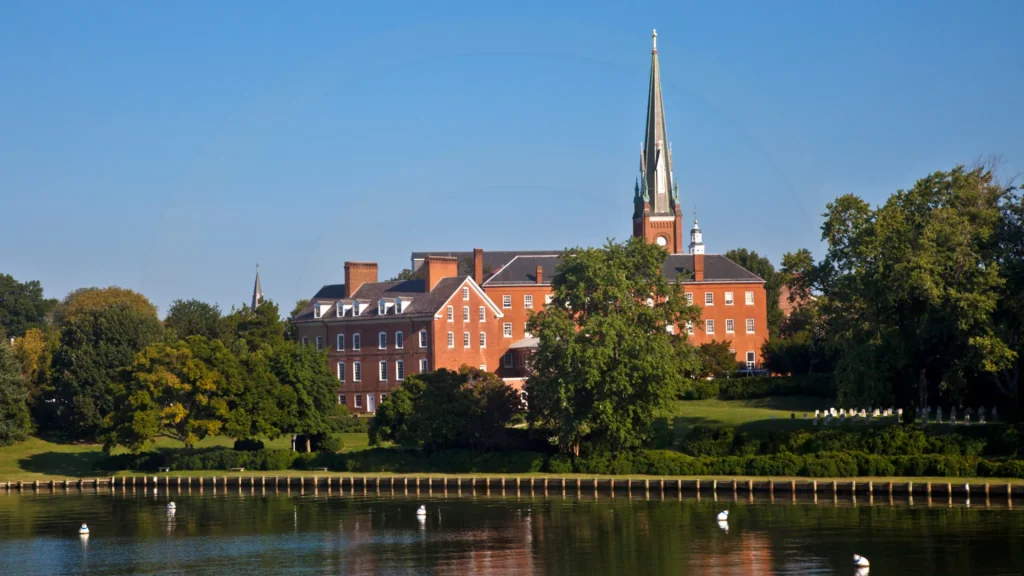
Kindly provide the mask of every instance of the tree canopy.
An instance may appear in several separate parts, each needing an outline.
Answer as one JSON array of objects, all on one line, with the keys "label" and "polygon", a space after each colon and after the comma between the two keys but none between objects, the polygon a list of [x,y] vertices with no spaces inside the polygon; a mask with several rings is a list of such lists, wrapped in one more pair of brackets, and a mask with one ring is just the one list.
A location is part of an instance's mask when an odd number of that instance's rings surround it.
[{"label": "tree canopy", "polygon": [[39,281],[20,282],[10,275],[6,274],[0,274],[0,331],[8,337],[22,337],[29,329],[45,327],[49,316],[57,306],[57,300],[44,298],[42,286]]},{"label": "tree canopy", "polygon": [[778,334],[783,318],[783,314],[779,306],[783,278],[777,271],[769,259],[761,256],[755,251],[748,250],[744,247],[727,251],[725,256],[739,265],[761,277],[765,282],[764,286],[766,293],[767,324],[770,337],[774,337]]},{"label": "tree canopy", "polygon": [[21,372],[22,366],[14,351],[5,339],[0,344],[0,446],[6,446],[25,439],[34,429],[28,404],[29,393]]},{"label": "tree canopy", "polygon": [[164,321],[165,328],[176,338],[183,339],[193,336],[202,336],[209,339],[219,338],[221,329],[221,312],[218,306],[193,299],[185,300],[178,299],[172,302]]},{"label": "tree canopy", "polygon": [[677,327],[700,318],[700,310],[686,303],[681,285],[667,280],[661,273],[667,253],[661,248],[634,237],[621,245],[610,241],[604,249],[576,248],[565,251],[552,283],[553,303],[530,319],[530,329],[541,340],[532,361],[533,371],[526,385],[530,421],[552,429],[555,442],[565,451],[578,454],[582,442],[591,441],[616,449],[643,446],[650,434],[655,413],[675,393],[679,393],[686,384],[684,375],[699,372],[699,361],[692,346],[688,346]]}]

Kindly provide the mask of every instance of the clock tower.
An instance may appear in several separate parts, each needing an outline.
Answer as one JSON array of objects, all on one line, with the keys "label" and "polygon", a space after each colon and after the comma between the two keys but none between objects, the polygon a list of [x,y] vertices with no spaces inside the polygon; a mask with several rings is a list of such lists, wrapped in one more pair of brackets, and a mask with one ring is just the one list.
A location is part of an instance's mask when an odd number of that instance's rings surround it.
[{"label": "clock tower", "polygon": [[663,105],[657,47],[656,42],[657,35],[655,30],[652,34],[652,49],[651,72],[645,134],[640,160],[640,172],[634,187],[633,235],[664,247],[671,253],[683,253],[682,215],[679,208],[678,187],[673,178],[671,145],[668,139]]}]

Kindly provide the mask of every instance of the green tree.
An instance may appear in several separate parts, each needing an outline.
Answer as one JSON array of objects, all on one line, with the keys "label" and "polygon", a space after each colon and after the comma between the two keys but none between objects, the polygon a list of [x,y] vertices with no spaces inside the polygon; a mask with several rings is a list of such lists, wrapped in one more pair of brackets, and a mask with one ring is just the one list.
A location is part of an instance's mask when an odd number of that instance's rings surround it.
[{"label": "green tree", "polygon": [[999,262],[1001,275],[1004,282],[1000,293],[999,302],[993,317],[993,327],[996,334],[1013,352],[1012,359],[989,373],[999,396],[1011,399],[1016,398],[1018,415],[1024,412],[1024,397],[1021,393],[1021,386],[1024,375],[1022,360],[1024,356],[1024,201],[1020,194],[1009,190],[1000,207],[1000,220],[995,233],[995,258]]},{"label": "green tree", "polygon": [[193,299],[187,300],[174,300],[163,323],[169,333],[168,337],[172,339],[183,339],[193,336],[202,336],[209,339],[215,339],[220,337],[221,321],[221,312],[218,306]]},{"label": "green tree", "polygon": [[418,270],[414,272],[407,268],[401,270],[398,274],[387,280],[388,282],[399,281],[404,281],[416,279],[421,279],[423,276],[423,269]]},{"label": "green tree", "polygon": [[727,377],[736,371],[738,364],[734,352],[730,350],[731,341],[713,341],[701,344],[697,350],[701,368],[700,377]]},{"label": "green tree", "polygon": [[297,328],[293,322],[290,322],[309,304],[309,299],[298,299],[288,318],[288,321],[285,322],[285,339],[291,341],[296,341],[298,338]]},{"label": "green tree", "polygon": [[15,278],[7,274],[0,274],[0,331],[4,332],[7,337],[21,337],[31,328],[45,328],[48,318],[57,305],[57,300],[44,298],[43,290],[39,281],[18,282]]},{"label": "green tree", "polygon": [[158,436],[180,441],[190,448],[205,437],[219,434],[229,416],[233,400],[242,390],[243,372],[241,362],[218,340],[210,340],[201,336],[194,336],[171,344],[161,342],[151,345],[139,354],[130,369],[126,381],[112,386],[117,408],[104,418],[104,448],[107,452],[116,445],[124,446],[136,453],[148,448]]},{"label": "green tree", "polygon": [[553,304],[531,317],[530,330],[540,338],[539,347],[533,358],[533,373],[526,385],[530,422],[552,430],[553,439],[562,450],[578,455],[582,442],[593,441],[614,449],[645,446],[656,412],[685,385],[684,374],[699,372],[699,361],[692,346],[680,345],[682,337],[666,330],[700,318],[699,309],[687,305],[681,285],[669,282],[661,273],[667,252],[636,237],[620,245],[610,241],[604,249],[573,248],[564,252],[552,284]]},{"label": "green tree", "polygon": [[116,407],[110,389],[120,370],[131,365],[137,353],[162,337],[162,327],[154,307],[139,294],[115,288],[77,293],[70,306],[64,306],[59,344],[54,351],[51,364],[53,382],[43,393],[43,403],[49,413],[42,418],[53,433],[80,440],[96,440],[104,418]]},{"label": "green tree", "polygon": [[294,402],[286,407],[281,427],[282,431],[306,436],[306,452],[311,450],[310,437],[329,434],[335,431],[347,411],[337,403],[338,380],[330,371],[327,365],[326,352],[292,342],[284,342],[274,349],[270,361],[272,373],[287,390],[281,393],[287,397],[294,397]]},{"label": "green tree", "polygon": [[29,394],[23,377],[21,373],[22,367],[21,362],[10,345],[6,340],[1,340],[0,345],[0,446],[6,446],[25,439],[33,432],[33,425],[28,405]]},{"label": "green tree", "polygon": [[813,285],[823,296],[819,305],[827,323],[828,336],[839,354],[836,372],[840,395],[853,401],[882,403],[894,400],[902,407],[926,406],[939,400],[958,402],[983,391],[978,386],[992,387],[991,375],[1011,366],[1016,355],[992,321],[1006,283],[995,248],[1002,206],[1009,192],[986,168],[967,169],[961,166],[947,172],[937,172],[917,181],[911,190],[899,190],[876,210],[854,195],[843,196],[828,205],[821,237],[828,245],[828,253],[813,270]]},{"label": "green tree", "polygon": [[240,358],[244,379],[241,389],[232,399],[232,408],[225,422],[225,426],[222,433],[234,439],[273,439],[279,437],[289,425],[289,415],[293,413],[297,398],[294,388],[283,386],[271,368],[270,360],[261,352],[250,353],[245,351]]},{"label": "green tree", "polygon": [[768,258],[760,256],[754,251],[750,251],[745,248],[740,248],[727,251],[725,256],[749,271],[759,276],[765,281],[767,321],[770,338],[777,335],[783,318],[783,314],[779,306],[783,278],[776,270]]},{"label": "green tree", "polygon": [[376,445],[386,440],[405,447],[423,448],[429,450],[456,448],[493,449],[507,444],[508,426],[514,417],[522,412],[522,403],[516,391],[495,375],[475,368],[464,367],[458,372],[443,369],[425,374],[410,375],[399,389],[392,392],[380,406],[369,428],[371,442]]},{"label": "green tree", "polygon": [[235,350],[236,346],[242,349],[253,351],[266,347],[272,350],[284,344],[286,323],[281,320],[279,309],[276,303],[268,299],[259,305],[255,310],[244,304],[238,309],[233,309],[231,313],[223,317],[221,331],[222,339]]}]

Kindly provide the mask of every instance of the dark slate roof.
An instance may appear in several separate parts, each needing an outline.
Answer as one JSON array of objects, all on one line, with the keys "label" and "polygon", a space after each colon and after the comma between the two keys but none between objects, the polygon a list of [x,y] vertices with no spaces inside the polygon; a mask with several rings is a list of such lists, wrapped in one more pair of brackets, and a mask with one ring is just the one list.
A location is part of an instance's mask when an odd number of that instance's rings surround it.
[{"label": "dark slate roof", "polygon": [[[704,256],[704,282],[717,282],[721,281],[738,282],[763,282],[763,279],[722,255],[714,254],[709,254]],[[663,270],[665,277],[674,281],[680,274],[685,272],[686,279],[683,281],[692,281],[693,265],[693,254],[674,254],[667,257]]]},{"label": "dark slate roof", "polygon": [[[400,317],[435,315],[444,303],[451,297],[466,278],[462,277],[442,278],[429,293],[424,292],[424,280],[420,279],[362,284],[351,299],[369,301],[370,305],[358,318],[365,319],[378,317],[377,302],[382,298],[408,297],[413,300]],[[344,284],[323,286],[293,320],[298,321],[314,320],[313,307],[317,302],[331,306],[322,313],[322,319],[336,318],[335,306],[338,300],[344,299]]]},{"label": "dark slate roof", "polygon": [[543,256],[531,256],[519,255],[484,282],[484,286],[527,284],[537,284],[536,273],[537,266],[541,266],[542,272],[542,280],[541,285],[550,285],[552,279],[556,273],[555,269],[560,261],[560,257],[551,255]]},{"label": "dark slate roof", "polygon": [[[543,285],[548,285],[556,273],[555,269],[560,262],[560,257],[542,256],[519,256],[485,282],[485,286],[524,284],[536,284],[536,266],[541,264],[543,273]],[[710,254],[704,256],[705,266],[705,275],[704,282],[764,282],[761,278],[745,269],[722,255]],[[692,281],[693,265],[693,254],[674,254],[667,257],[662,273],[670,280],[676,280],[682,272],[685,281]]]},{"label": "dark slate roof", "polygon": [[[522,255],[526,256],[547,255],[559,255],[563,250],[502,251],[490,251],[484,250],[483,255],[484,276],[485,280],[516,257]],[[427,256],[437,256],[456,257],[459,261],[459,274],[473,276],[473,251],[427,251],[425,252],[414,252],[410,255],[414,272],[421,265]]]}]

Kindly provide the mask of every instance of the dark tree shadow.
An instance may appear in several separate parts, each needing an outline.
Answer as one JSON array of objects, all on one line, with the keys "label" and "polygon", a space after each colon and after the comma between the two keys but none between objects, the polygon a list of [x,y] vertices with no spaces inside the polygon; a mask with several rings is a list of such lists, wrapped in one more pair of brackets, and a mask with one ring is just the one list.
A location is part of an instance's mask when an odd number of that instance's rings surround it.
[{"label": "dark tree shadow", "polygon": [[95,475],[96,473],[93,468],[94,464],[106,456],[98,449],[94,451],[82,452],[45,452],[36,454],[18,460],[19,466],[25,471],[44,474],[82,477]]}]

